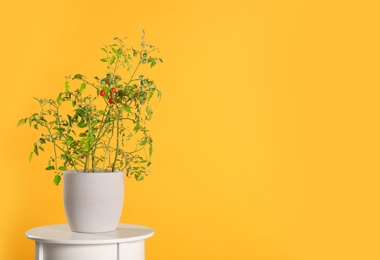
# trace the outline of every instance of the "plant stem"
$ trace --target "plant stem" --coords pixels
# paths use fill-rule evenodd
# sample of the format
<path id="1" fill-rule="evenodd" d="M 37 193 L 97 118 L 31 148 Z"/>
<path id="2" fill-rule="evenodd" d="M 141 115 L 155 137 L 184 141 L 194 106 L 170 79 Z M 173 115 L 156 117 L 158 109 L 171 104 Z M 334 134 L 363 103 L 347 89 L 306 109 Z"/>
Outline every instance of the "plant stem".
<path id="1" fill-rule="evenodd" d="M 87 142 L 89 142 L 90 138 L 90 137 L 92 134 L 91 124 L 91 120 L 89 115 L 86 116 L 88 116 L 87 121 L 88 128 L 87 137 Z M 89 169 L 89 164 L 91 152 L 91 150 L 89 146 L 88 149 L 85 162 L 84 171 L 85 173 L 87 169 L 88 167 Z M 88 145 L 90 145 L 89 143 Z"/>
<path id="2" fill-rule="evenodd" d="M 139 67 L 141 63 L 141 56 L 139 62 L 137 65 L 135 69 L 130 78 L 129 82 L 126 84 L 129 85 L 130 84 L 133 79 L 133 78 Z"/>
<path id="3" fill-rule="evenodd" d="M 117 160 L 119 147 L 120 139 L 119 141 L 120 133 L 120 121 L 122 117 L 122 110 L 120 109 L 118 109 L 118 115 L 116 126 L 117 135 L 116 138 L 116 147 L 114 161 L 112 165 L 112 173 L 115 169 L 115 167 Z"/>
<path id="4" fill-rule="evenodd" d="M 107 119 L 109 116 L 111 109 L 110 110 L 108 105 L 107 104 L 106 111 L 108 108 L 107 115 L 103 114 L 101 121 L 102 124 L 101 125 L 98 131 L 98 134 L 94 143 L 90 148 L 92 151 L 92 168 L 94 172 L 95 170 L 95 160 L 96 154 L 95 154 L 98 147 L 98 144 L 107 132 L 109 128 L 109 122 L 107 125 L 104 121 L 105 117 Z M 106 124 L 107 126 L 106 128 L 103 132 L 103 129 Z M 103 169 L 101 170 L 104 170 L 104 165 L 103 163 Z"/>
<path id="5" fill-rule="evenodd" d="M 105 164 L 106 158 L 110 145 L 111 142 L 113 137 L 114 131 L 114 120 L 112 123 L 111 132 L 111 136 L 110 136 L 108 141 L 107 148 L 105 150 L 103 158 L 103 168 L 102 166 L 103 170 L 102 168 L 103 172 L 105 169 Z M 110 109 L 111 111 L 111 108 Z"/>
<path id="6" fill-rule="evenodd" d="M 93 172 L 95 172 L 95 162 L 96 150 L 96 146 L 93 146 L 95 147 L 91 149 L 92 153 L 91 157 L 92 157 L 91 165 L 92 171 Z"/>
<path id="7" fill-rule="evenodd" d="M 55 170 L 58 170 L 57 154 L 55 142 L 54 140 L 53 152 L 54 150 L 54 155 L 55 159 L 54 160 L 55 166 Z M 60 126 L 60 121 L 59 114 L 58 105 L 56 108 L 57 118 L 57 122 L 59 128 Z"/>

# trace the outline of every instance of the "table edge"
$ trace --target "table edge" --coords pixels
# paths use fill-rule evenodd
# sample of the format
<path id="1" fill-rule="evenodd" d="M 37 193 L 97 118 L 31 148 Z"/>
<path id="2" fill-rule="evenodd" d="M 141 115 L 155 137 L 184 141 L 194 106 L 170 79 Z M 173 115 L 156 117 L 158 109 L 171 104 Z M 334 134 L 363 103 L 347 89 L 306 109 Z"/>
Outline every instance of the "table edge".
<path id="1" fill-rule="evenodd" d="M 148 227 L 139 225 L 132 224 L 128 224 L 120 223 L 118 227 L 128 226 L 146 229 L 149 233 L 133 237 L 121 238 L 100 239 L 98 240 L 87 240 L 85 239 L 81 240 L 77 239 L 77 240 L 46 238 L 32 235 L 27 233 L 33 230 L 39 228 L 43 227 L 64 226 L 68 224 L 49 225 L 32 228 L 26 231 L 25 236 L 29 239 L 38 242 L 51 244 L 70 245 L 92 245 L 111 244 L 130 243 L 139 241 L 144 240 L 151 237 L 155 234 L 154 230 Z M 91 235 L 92 233 L 83 233 L 83 234 L 87 235 Z M 101 233 L 94 233 L 92 234 L 96 235 L 103 234 Z M 76 232 L 71 232 L 74 233 Z M 104 232 L 107 233 L 109 232 Z"/>

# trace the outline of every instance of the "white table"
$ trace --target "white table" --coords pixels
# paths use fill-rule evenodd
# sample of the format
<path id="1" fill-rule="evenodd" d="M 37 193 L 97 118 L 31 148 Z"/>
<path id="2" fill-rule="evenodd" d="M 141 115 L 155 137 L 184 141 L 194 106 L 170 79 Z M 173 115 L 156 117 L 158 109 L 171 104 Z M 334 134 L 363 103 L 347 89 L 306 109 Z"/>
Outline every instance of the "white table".
<path id="1" fill-rule="evenodd" d="M 145 260 L 145 239 L 151 237 L 154 233 L 153 229 L 142 226 L 127 224 L 119 224 L 115 231 L 103 233 L 82 233 L 72 232 L 67 224 L 44 226 L 31 229 L 26 232 L 27 238 L 35 241 L 35 260 Z"/>

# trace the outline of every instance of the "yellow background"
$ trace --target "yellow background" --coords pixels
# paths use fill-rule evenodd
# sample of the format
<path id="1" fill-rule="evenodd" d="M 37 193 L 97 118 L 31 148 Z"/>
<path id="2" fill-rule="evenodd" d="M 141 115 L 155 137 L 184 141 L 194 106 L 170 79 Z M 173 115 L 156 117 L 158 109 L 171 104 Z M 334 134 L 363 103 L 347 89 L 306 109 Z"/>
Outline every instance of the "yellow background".
<path id="1" fill-rule="evenodd" d="M 163 100 L 154 107 L 155 114 L 151 124 L 155 145 L 151 176 L 139 183 L 131 179 L 126 180 L 126 204 L 121 221 L 149 226 L 155 229 L 156 235 L 147 241 L 147 260 L 217 259 L 240 260 L 293 260 L 380 259 L 380 204 L 379 130 L 380 7 L 378 1 L 278 0 L 205 0 L 183 1 L 169 0 L 119 1 L 53 1 L 38 0 L 34 1 L 7 1 L 1 5 L 1 56 L 0 205 L 0 260 L 33 259 L 34 243 L 24 237 L 25 230 L 37 226 L 65 222 L 62 200 L 62 187 L 52 185 L 52 175 L 44 171 L 46 160 L 40 157 L 28 164 L 28 156 L 38 132 L 28 128 L 16 128 L 17 121 L 38 108 L 33 96 L 52 97 L 64 88 L 64 75 L 78 73 L 101 76 L 101 43 L 109 43 L 114 36 L 127 36 L 138 42 L 141 27 L 145 29 L 148 41 L 160 47 L 164 64 L 152 71 L 156 82 L 163 92 Z"/>

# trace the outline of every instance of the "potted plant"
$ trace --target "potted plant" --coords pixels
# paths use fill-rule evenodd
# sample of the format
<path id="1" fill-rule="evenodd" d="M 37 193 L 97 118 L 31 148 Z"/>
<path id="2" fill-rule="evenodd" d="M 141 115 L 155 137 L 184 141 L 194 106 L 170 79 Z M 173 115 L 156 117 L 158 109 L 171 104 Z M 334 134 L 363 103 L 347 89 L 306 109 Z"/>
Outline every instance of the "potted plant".
<path id="1" fill-rule="evenodd" d="M 101 48 L 105 56 L 99 60 L 106 66 L 106 72 L 104 76 L 96 77 L 92 80 L 81 74 L 66 77 L 65 88 L 55 99 L 34 98 L 39 104 L 40 110 L 19 121 L 18 126 L 26 124 L 42 132 L 33 145 L 33 150 L 30 154 L 29 161 L 33 156 L 38 155 L 50 146 L 51 155 L 47 161 L 46 170 L 54 173 L 54 183 L 58 186 L 63 175 L 63 190 L 66 215 L 71 229 L 78 232 L 103 232 L 116 229 L 122 210 L 124 191 L 124 176 L 133 177 L 138 181 L 143 180 L 149 173 L 153 148 L 153 140 L 147 127 L 147 122 L 151 120 L 153 112 L 150 102 L 153 97 L 160 99 L 161 93 L 156 86 L 154 81 L 141 73 L 163 61 L 157 55 L 158 49 L 151 45 L 146 43 L 144 30 L 139 48 L 133 48 L 126 44 L 126 38 L 122 39 L 115 37 L 114 42 Z"/>

